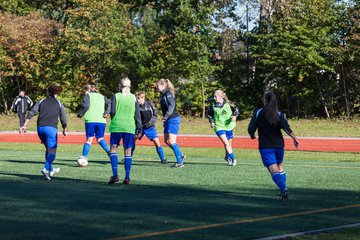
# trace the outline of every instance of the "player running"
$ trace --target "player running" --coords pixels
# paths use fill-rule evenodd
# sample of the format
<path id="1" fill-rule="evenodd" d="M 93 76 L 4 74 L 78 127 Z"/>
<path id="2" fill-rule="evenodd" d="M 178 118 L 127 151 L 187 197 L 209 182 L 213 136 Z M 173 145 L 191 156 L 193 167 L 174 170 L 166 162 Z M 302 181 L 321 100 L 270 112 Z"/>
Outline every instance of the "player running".
<path id="1" fill-rule="evenodd" d="M 118 161 L 117 150 L 121 140 L 123 140 L 125 173 L 125 177 L 122 184 L 130 184 L 130 173 L 132 162 L 132 148 L 135 143 L 134 138 L 136 133 L 139 137 L 142 130 L 141 123 L 141 118 L 139 106 L 135 96 L 130 92 L 131 82 L 128 78 L 123 78 L 120 82 L 119 88 L 122 91 L 117 93 L 112 97 L 111 104 L 111 109 L 110 113 L 111 117 L 111 121 L 109 126 L 110 134 L 110 158 L 113 175 L 107 184 L 113 184 L 119 181 L 118 172 Z"/>
<path id="2" fill-rule="evenodd" d="M 224 145 L 225 151 L 225 155 L 224 159 L 228 164 L 230 166 L 236 166 L 237 162 L 234 155 L 232 147 L 233 131 L 236 125 L 236 119 L 239 115 L 239 111 L 237 107 L 230 101 L 228 99 L 225 93 L 221 90 L 215 90 L 214 94 L 212 99 L 210 99 L 211 103 L 207 116 L 210 123 L 210 127 L 214 129 L 215 132 L 220 139 Z"/>
<path id="3" fill-rule="evenodd" d="M 105 130 L 106 124 L 106 120 L 107 116 L 110 111 L 110 100 L 105 97 L 99 93 L 99 89 L 95 86 L 89 84 L 84 87 L 85 95 L 82 105 L 82 109 L 80 111 L 77 115 L 79 118 L 84 117 L 86 136 L 86 141 L 83 146 L 82 156 L 78 159 L 85 159 L 87 163 L 88 155 L 93 141 L 94 135 L 98 143 L 103 148 L 106 153 L 109 153 L 109 147 L 104 139 Z"/>
<path id="4" fill-rule="evenodd" d="M 264 165 L 268 170 L 271 175 L 273 180 L 280 190 L 281 196 L 281 200 L 286 201 L 289 193 L 286 184 L 286 174 L 283 167 L 284 149 L 284 140 L 280 129 L 282 129 L 293 139 L 295 147 L 299 148 L 299 143 L 294 133 L 291 129 L 283 113 L 279 112 L 278 109 L 276 95 L 270 91 L 265 93 L 264 98 L 264 107 L 255 111 L 248 127 L 248 132 L 250 135 L 251 139 L 255 139 L 255 133 L 258 128 L 259 142 L 259 151 Z"/>
<path id="5" fill-rule="evenodd" d="M 137 93 L 136 94 L 137 100 L 139 104 L 142 124 L 142 133 L 139 137 L 139 141 L 145 135 L 149 140 L 153 142 L 156 148 L 156 151 L 160 159 L 161 163 L 166 164 L 167 162 L 164 155 L 163 149 L 159 140 L 157 132 L 155 128 L 155 126 L 157 119 L 157 110 L 154 105 L 151 101 L 146 101 L 145 98 L 145 92 L 141 91 Z M 132 150 L 132 152 L 134 152 L 135 147 L 135 143 Z"/>
<path id="6" fill-rule="evenodd" d="M 58 94 L 62 92 L 62 87 L 52 84 L 47 88 L 48 93 L 48 97 L 36 103 L 27 116 L 24 124 L 21 130 L 25 133 L 27 125 L 32 117 L 37 114 L 39 114 L 37 121 L 37 129 L 38 135 L 41 141 L 44 145 L 46 149 L 45 156 L 45 165 L 41 172 L 44 176 L 46 180 L 50 180 L 54 175 L 60 171 L 60 168 L 54 168 L 53 165 L 56 156 L 57 144 L 57 137 L 58 131 L 57 127 L 59 117 L 61 122 L 63 130 L 62 132 L 65 137 L 66 135 L 67 119 L 65 110 L 63 104 L 56 98 Z"/>
<path id="7" fill-rule="evenodd" d="M 179 147 L 176 141 L 181 121 L 180 115 L 176 108 L 176 104 L 175 89 L 173 85 L 170 80 L 166 79 L 159 79 L 156 85 L 157 89 L 161 94 L 160 104 L 162 110 L 163 116 L 162 120 L 164 124 L 164 138 L 165 142 L 173 151 L 177 160 L 178 161 L 172 167 L 179 168 L 185 167 L 183 161 L 187 156 L 181 152 Z"/>

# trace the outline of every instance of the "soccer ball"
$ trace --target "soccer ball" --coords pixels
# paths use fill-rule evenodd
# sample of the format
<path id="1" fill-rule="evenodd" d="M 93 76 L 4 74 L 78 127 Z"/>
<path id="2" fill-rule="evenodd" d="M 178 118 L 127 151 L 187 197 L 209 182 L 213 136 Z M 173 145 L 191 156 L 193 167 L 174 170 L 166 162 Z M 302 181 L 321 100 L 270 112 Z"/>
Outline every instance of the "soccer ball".
<path id="1" fill-rule="evenodd" d="M 88 165 L 88 161 L 86 157 L 82 156 L 80 156 L 77 161 L 77 165 L 80 167 L 86 167 Z"/>

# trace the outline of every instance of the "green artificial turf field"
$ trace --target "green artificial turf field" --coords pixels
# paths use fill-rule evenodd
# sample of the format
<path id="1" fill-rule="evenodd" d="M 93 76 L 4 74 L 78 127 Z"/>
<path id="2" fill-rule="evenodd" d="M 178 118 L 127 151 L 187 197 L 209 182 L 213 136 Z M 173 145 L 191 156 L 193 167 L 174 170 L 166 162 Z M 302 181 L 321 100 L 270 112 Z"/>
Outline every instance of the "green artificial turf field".
<path id="1" fill-rule="evenodd" d="M 111 168 L 106 155 L 97 144 L 91 148 L 89 166 L 85 168 L 76 168 L 76 158 L 81 155 L 82 145 L 60 145 L 54 166 L 61 168 L 61 172 L 50 181 L 45 181 L 40 173 L 43 166 L 44 150 L 40 144 L 20 144 L 0 143 L 0 234 L 2 239 L 124 239 L 133 237 L 139 239 L 252 239 L 330 227 L 360 222 L 360 154 L 348 153 L 293 152 L 287 151 L 285 155 L 285 169 L 287 173 L 290 200 L 284 203 L 279 200 L 278 191 L 266 169 L 262 165 L 258 152 L 254 150 L 235 149 L 238 162 L 237 167 L 229 167 L 223 159 L 223 149 L 182 148 L 188 156 L 183 169 L 172 169 L 169 164 L 159 164 L 154 147 L 138 147 L 135 153 L 130 185 L 117 184 L 109 186 L 107 182 L 111 174 Z M 170 161 L 174 161 L 171 151 L 166 146 L 165 153 Z M 344 230 L 343 238 L 351 240 L 353 235 Z M 124 176 L 123 165 L 119 165 L 120 176 Z M 360 232 L 356 229 L 351 231 Z"/>

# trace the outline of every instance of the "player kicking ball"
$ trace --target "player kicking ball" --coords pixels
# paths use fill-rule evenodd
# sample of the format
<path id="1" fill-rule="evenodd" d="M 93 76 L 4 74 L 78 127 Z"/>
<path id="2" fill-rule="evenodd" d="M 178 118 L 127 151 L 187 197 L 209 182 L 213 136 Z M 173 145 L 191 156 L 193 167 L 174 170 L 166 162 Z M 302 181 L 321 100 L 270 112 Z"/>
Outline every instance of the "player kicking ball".
<path id="1" fill-rule="evenodd" d="M 96 137 L 96 139 L 99 144 L 108 155 L 110 150 L 104 138 L 105 131 L 106 125 L 106 119 L 108 114 L 110 110 L 110 100 L 109 100 L 101 94 L 100 95 L 99 90 L 96 86 L 88 84 L 84 88 L 85 96 L 82 104 L 82 108 L 77 115 L 79 118 L 84 117 L 86 136 L 86 141 L 83 146 L 82 154 L 77 161 L 78 167 L 86 167 L 88 164 L 88 156 L 94 137 Z"/>

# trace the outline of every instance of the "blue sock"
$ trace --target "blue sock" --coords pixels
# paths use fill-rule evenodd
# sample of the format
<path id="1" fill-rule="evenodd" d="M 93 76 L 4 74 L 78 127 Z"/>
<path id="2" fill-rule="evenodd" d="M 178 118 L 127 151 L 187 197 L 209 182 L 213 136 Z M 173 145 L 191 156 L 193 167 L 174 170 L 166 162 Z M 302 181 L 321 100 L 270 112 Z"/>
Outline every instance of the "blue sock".
<path id="1" fill-rule="evenodd" d="M 136 147 L 136 146 L 137 145 L 133 144 L 131 154 L 132 157 L 134 152 Z"/>
<path id="2" fill-rule="evenodd" d="M 49 171 L 53 171 L 53 167 L 52 164 L 55 159 L 55 154 L 47 154 L 46 157 L 46 162 L 44 167 Z"/>
<path id="3" fill-rule="evenodd" d="M 132 157 L 130 156 L 126 156 L 124 160 L 125 170 L 125 179 L 130 179 L 130 174 L 132 162 Z"/>
<path id="4" fill-rule="evenodd" d="M 86 142 L 87 143 L 84 143 L 82 155 L 85 157 L 87 157 L 90 150 L 91 145 L 90 144 Z"/>
<path id="5" fill-rule="evenodd" d="M 173 151 L 177 160 L 178 165 L 179 164 L 182 164 L 182 160 L 181 158 L 182 154 L 179 147 L 177 143 L 175 143 L 168 146 L 170 146 L 170 147 Z"/>
<path id="6" fill-rule="evenodd" d="M 233 152 L 229 154 L 228 153 L 229 158 L 233 160 L 235 159 L 235 157 L 233 153 Z"/>
<path id="7" fill-rule="evenodd" d="M 280 192 L 283 192 L 284 191 L 286 187 L 286 183 L 284 181 L 284 175 L 286 174 L 281 174 L 280 172 L 276 172 L 272 174 L 272 178 L 273 180 L 276 184 L 280 190 Z"/>
<path id="8" fill-rule="evenodd" d="M 283 183 L 284 183 L 285 186 L 284 189 L 286 188 L 286 173 L 287 172 L 284 171 L 280 172 L 280 174 L 282 178 L 281 178 Z"/>
<path id="9" fill-rule="evenodd" d="M 109 148 L 105 140 L 103 138 L 100 142 L 99 140 L 99 145 L 103 148 L 106 153 L 108 153 L 110 149 Z"/>
<path id="10" fill-rule="evenodd" d="M 113 174 L 113 176 L 118 176 L 118 157 L 116 153 L 111 153 L 110 156 L 111 165 Z"/>
<path id="11" fill-rule="evenodd" d="M 160 147 L 156 147 L 156 149 L 157 153 L 161 160 L 164 160 L 165 158 L 162 146 L 158 146 Z"/>

